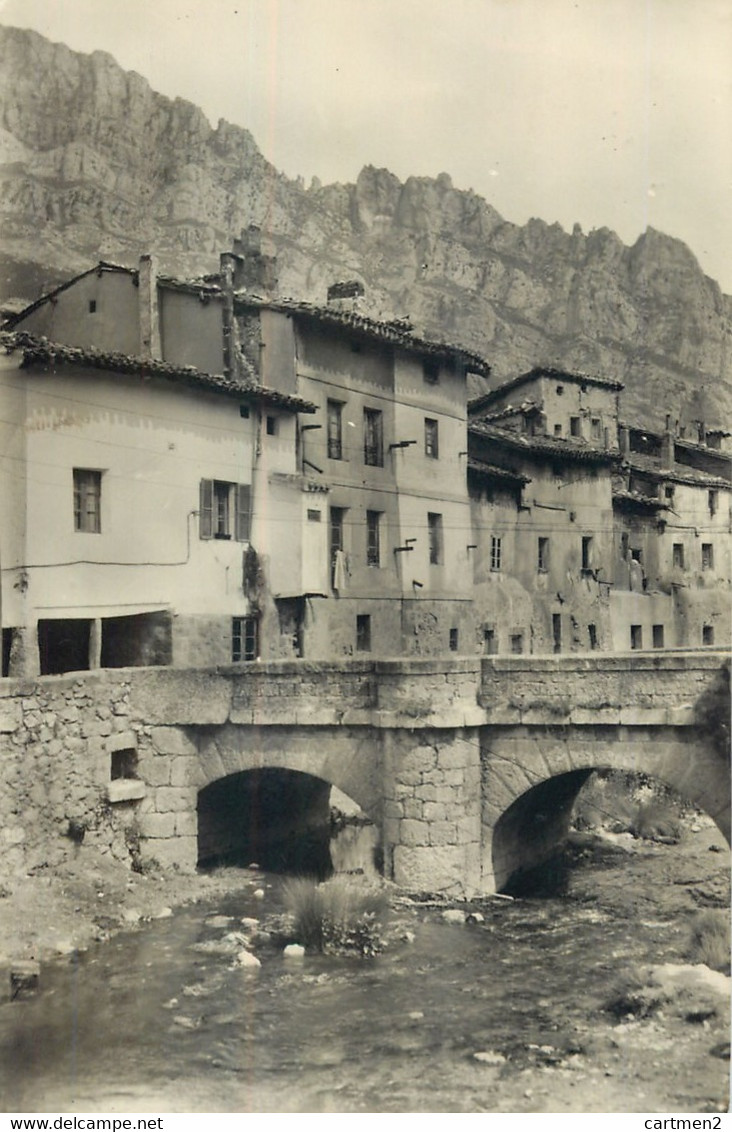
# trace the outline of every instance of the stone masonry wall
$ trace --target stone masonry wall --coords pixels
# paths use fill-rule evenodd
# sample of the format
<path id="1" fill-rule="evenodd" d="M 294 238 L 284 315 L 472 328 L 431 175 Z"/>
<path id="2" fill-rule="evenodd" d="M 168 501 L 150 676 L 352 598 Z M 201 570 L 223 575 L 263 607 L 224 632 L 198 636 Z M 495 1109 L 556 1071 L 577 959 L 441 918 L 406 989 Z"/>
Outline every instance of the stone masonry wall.
<path id="1" fill-rule="evenodd" d="M 383 832 L 386 872 L 400 885 L 413 890 L 471 893 L 479 891 L 481 861 L 480 748 L 478 733 L 476 729 L 420 732 L 385 732 L 385 795 Z"/>
<path id="2" fill-rule="evenodd" d="M 0 837 L 3 870 L 8 874 L 57 864 L 75 849 L 75 842 L 94 843 L 117 858 L 132 862 L 137 847 L 136 798 L 116 803 L 110 801 L 112 751 L 134 750 L 138 735 L 129 715 L 129 682 L 123 677 L 78 678 L 62 676 L 21 683 L 0 681 L 0 771 L 4 785 L 0 794 Z"/>
<path id="3" fill-rule="evenodd" d="M 387 875 L 411 889 L 481 892 L 493 873 L 491 834 L 502 813 L 526 790 L 555 775 L 594 766 L 627 765 L 664 778 L 704 807 L 723 826 L 728 807 L 728 775 L 718 754 L 701 745 L 694 704 L 718 681 L 724 657 L 710 652 L 629 657 L 505 657 L 323 663 L 283 661 L 205 669 L 125 669 L 0 682 L 0 847 L 6 872 L 53 866 L 75 851 L 81 838 L 133 866 L 152 860 L 191 871 L 197 860 L 197 801 L 200 788 L 227 775 L 264 766 L 305 772 L 339 787 L 382 825 Z"/>

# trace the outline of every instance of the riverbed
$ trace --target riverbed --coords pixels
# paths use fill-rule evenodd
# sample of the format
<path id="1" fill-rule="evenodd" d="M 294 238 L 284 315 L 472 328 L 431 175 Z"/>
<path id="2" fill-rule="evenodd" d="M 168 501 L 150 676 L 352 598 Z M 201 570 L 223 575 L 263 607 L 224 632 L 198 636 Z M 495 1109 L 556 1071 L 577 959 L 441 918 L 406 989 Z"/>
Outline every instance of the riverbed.
<path id="1" fill-rule="evenodd" d="M 224 884 L 200 901 L 44 967 L 40 994 L 0 1006 L 0 1088 L 7 1111 L 118 1112 L 726 1112 L 729 1063 L 728 1008 L 722 996 L 696 1010 L 687 995 L 641 1018 L 607 1009 L 631 971 L 649 965 L 688 963 L 690 917 L 702 906 L 722 906 L 729 900 L 728 847 L 707 822 L 674 846 L 622 837 L 577 840 L 562 896 L 484 900 L 477 923 L 446 923 L 442 907 L 395 903 L 386 951 L 372 959 L 311 955 L 288 961 L 271 940 L 252 943 L 262 967 L 250 971 L 215 949 L 245 918 L 263 923 L 281 908 L 281 877 L 237 869 L 238 884 Z"/>

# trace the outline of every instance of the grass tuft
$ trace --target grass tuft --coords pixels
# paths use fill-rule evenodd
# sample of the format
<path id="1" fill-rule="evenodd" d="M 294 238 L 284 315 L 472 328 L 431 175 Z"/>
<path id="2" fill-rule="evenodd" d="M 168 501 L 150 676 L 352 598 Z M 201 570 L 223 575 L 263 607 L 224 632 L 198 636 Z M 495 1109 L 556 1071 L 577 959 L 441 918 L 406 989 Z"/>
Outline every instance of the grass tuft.
<path id="1" fill-rule="evenodd" d="M 689 956 L 692 962 L 705 964 L 712 969 L 726 974 L 730 974 L 730 925 L 728 912 L 718 909 L 707 909 L 696 914 L 691 923 L 691 939 L 689 949 Z"/>
<path id="2" fill-rule="evenodd" d="M 284 902 L 294 920 L 294 928 L 297 941 L 307 949 L 327 953 L 356 953 L 367 956 L 376 954 L 383 946 L 380 934 L 380 921 L 387 908 L 386 897 L 382 891 L 367 887 L 349 877 L 337 875 L 320 884 L 306 878 L 295 878 L 286 882 L 283 889 Z"/>

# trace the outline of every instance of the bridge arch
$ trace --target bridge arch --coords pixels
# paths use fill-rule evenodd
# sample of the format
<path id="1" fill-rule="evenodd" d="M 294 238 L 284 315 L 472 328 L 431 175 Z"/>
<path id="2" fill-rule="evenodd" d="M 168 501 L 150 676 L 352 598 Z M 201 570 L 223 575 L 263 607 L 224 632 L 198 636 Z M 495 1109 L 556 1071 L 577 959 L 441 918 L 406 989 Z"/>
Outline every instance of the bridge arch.
<path id="1" fill-rule="evenodd" d="M 198 742 L 199 789 L 228 776 L 247 771 L 260 771 L 266 768 L 305 774 L 337 788 L 354 801 L 375 824 L 381 824 L 383 803 L 383 780 L 380 736 L 370 728 L 323 726 L 308 727 L 239 725 L 229 723 L 218 727 L 201 729 Z"/>
<path id="2" fill-rule="evenodd" d="M 568 728 L 560 726 L 487 728 L 481 750 L 483 790 L 483 837 L 482 878 L 484 890 L 501 890 L 511 875 L 544 861 L 567 834 L 575 798 L 593 770 L 608 769 L 642 773 L 665 784 L 707 813 L 730 842 L 730 781 L 728 765 L 703 733 L 691 728 L 600 725 Z"/>

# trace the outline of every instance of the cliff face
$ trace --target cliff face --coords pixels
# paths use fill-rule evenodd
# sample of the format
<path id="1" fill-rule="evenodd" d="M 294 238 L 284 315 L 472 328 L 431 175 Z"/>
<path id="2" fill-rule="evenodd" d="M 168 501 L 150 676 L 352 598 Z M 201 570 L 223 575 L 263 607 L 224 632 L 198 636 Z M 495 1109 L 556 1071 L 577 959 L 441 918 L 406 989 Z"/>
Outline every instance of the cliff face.
<path id="1" fill-rule="evenodd" d="M 142 251 L 156 251 L 167 271 L 189 275 L 212 270 L 235 234 L 252 222 L 261 226 L 278 255 L 281 293 L 321 301 L 334 279 L 359 277 L 367 287 L 368 311 L 377 315 L 409 315 L 419 332 L 451 339 L 486 355 L 499 380 L 541 363 L 594 372 L 625 381 L 624 410 L 629 420 L 657 426 L 667 411 L 683 419 L 728 420 L 732 414 L 732 300 L 704 275 L 690 250 L 682 242 L 650 229 L 628 248 L 608 229 L 572 233 L 534 218 L 522 227 L 506 222 L 480 195 L 455 189 L 448 175 L 401 181 L 388 171 L 365 167 L 354 185 L 305 186 L 287 178 L 265 160 L 248 131 L 221 121 L 214 130 L 194 104 L 157 95 L 139 75 L 122 71 L 109 54 L 81 55 L 27 31 L 0 27 L 0 200 L 2 235 L 0 283 L 5 294 L 32 299 L 46 287 L 102 258 L 133 263 Z"/>

